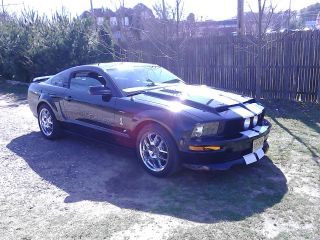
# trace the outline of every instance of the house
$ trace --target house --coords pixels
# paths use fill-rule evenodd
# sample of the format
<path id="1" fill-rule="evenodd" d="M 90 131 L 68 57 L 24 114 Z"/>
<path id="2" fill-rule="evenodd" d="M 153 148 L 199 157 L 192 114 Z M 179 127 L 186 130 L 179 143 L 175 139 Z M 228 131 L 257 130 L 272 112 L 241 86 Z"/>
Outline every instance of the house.
<path id="1" fill-rule="evenodd" d="M 237 19 L 233 18 L 235 19 L 230 19 L 218 21 L 210 20 L 195 22 L 192 25 L 189 20 L 181 22 L 182 27 L 181 31 L 180 36 L 201 37 L 211 35 L 219 35 L 217 36 L 226 35 L 230 35 L 237 31 Z"/>
<path id="2" fill-rule="evenodd" d="M 136 7 L 130 8 L 121 7 L 115 11 L 115 12 L 109 9 L 99 8 L 93 9 L 93 13 L 86 11 L 80 17 L 89 17 L 93 15 L 95 19 L 98 26 L 102 26 L 104 24 L 108 25 L 110 29 L 114 39 L 117 42 L 123 42 L 143 40 L 146 36 L 143 32 L 148 30 L 150 21 L 154 21 L 155 17 L 151 9 L 140 3 L 135 6 Z"/>

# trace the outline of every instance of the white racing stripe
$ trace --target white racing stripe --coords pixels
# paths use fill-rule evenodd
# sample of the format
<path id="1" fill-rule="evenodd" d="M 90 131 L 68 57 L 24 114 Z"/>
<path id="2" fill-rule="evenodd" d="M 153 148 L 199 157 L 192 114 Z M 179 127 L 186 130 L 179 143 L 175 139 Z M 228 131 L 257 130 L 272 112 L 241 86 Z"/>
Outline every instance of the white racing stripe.
<path id="1" fill-rule="evenodd" d="M 244 131 L 240 133 L 250 138 L 254 137 L 259 135 L 259 133 L 255 131 L 250 130 L 246 130 L 248 131 Z"/>
<path id="2" fill-rule="evenodd" d="M 257 155 L 260 160 L 264 155 L 264 152 L 262 148 L 259 149 L 255 152 Z"/>
<path id="3" fill-rule="evenodd" d="M 268 130 L 268 126 L 257 126 L 252 129 L 260 133 L 263 133 Z"/>
<path id="4" fill-rule="evenodd" d="M 242 95 L 232 93 L 228 92 L 226 92 L 219 90 L 215 89 L 213 90 L 217 91 L 218 94 L 223 95 L 228 98 L 232 99 L 238 102 L 241 102 L 242 103 L 247 101 L 251 99 L 253 98 L 251 98 L 242 96 Z"/>
<path id="5" fill-rule="evenodd" d="M 234 105 L 240 103 L 232 99 L 226 97 L 222 95 L 215 95 L 214 98 L 214 100 L 224 104 L 227 105 Z"/>
<path id="6" fill-rule="evenodd" d="M 254 114 L 246 109 L 240 106 L 234 106 L 236 107 L 232 107 L 228 109 L 234 112 L 244 118 L 249 118 L 254 116 Z"/>
<path id="7" fill-rule="evenodd" d="M 202 94 L 209 97 L 209 96 L 212 97 L 213 100 L 221 103 L 227 105 L 234 105 L 239 103 L 239 102 L 235 100 L 230 98 L 227 96 L 223 95 L 221 91 L 217 91 L 217 90 L 206 87 L 203 87 L 201 90 Z M 190 93 L 193 93 L 191 92 L 195 90 L 194 89 L 190 89 Z"/>
<path id="8" fill-rule="evenodd" d="M 264 108 L 265 107 L 263 107 L 260 105 L 256 103 L 251 103 L 253 104 L 245 104 L 245 105 L 249 110 L 253 112 L 257 115 L 261 114 Z"/>
<path id="9" fill-rule="evenodd" d="M 257 154 L 258 158 L 258 159 L 256 157 L 254 153 L 251 153 L 243 156 L 244 159 L 246 164 L 248 165 L 252 163 L 257 162 L 255 161 L 262 159 L 264 155 L 264 152 L 262 148 L 258 149 L 255 153 Z"/>
<path id="10" fill-rule="evenodd" d="M 247 165 L 257 161 L 256 156 L 255 157 L 254 153 L 249 153 L 251 154 L 248 154 L 244 156 L 243 157 L 245 161 L 245 162 Z"/>

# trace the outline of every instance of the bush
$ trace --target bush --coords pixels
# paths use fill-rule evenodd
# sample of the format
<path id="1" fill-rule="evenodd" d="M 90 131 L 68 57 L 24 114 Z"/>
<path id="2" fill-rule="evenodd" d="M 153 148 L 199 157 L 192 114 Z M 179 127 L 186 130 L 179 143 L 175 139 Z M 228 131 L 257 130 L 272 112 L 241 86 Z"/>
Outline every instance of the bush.
<path id="1" fill-rule="evenodd" d="M 51 75 L 71 66 L 86 64 L 97 62 L 107 62 L 113 60 L 114 50 L 113 44 L 107 26 L 96 28 L 93 23 L 91 18 L 71 18 L 63 13 L 56 13 L 50 20 L 45 16 L 39 16 L 36 12 L 30 11 L 23 13 L 20 17 L 5 15 L 0 16 L 0 75 L 9 78 L 27 82 L 36 76 Z"/>

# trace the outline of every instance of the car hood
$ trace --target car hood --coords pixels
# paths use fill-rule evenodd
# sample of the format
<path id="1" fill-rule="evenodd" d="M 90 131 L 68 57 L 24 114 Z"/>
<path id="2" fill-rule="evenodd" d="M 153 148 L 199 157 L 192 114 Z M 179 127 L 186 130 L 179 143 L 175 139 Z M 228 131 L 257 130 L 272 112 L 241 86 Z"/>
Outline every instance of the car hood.
<path id="1" fill-rule="evenodd" d="M 137 100 L 142 101 L 148 102 L 154 104 L 159 104 L 167 108 L 172 111 L 184 111 L 201 118 L 206 120 L 213 116 L 218 116 L 222 117 L 224 112 L 230 107 L 233 106 L 241 105 L 248 102 L 254 99 L 240 95 L 219 90 L 206 86 L 193 85 L 179 84 L 175 84 L 175 85 L 152 89 L 140 94 L 135 97 Z"/>

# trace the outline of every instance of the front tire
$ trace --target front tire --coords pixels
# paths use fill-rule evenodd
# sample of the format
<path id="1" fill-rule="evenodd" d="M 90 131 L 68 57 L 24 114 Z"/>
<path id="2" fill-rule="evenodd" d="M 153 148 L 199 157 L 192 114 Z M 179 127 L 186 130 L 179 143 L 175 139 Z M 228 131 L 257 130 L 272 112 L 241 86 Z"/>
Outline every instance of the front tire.
<path id="1" fill-rule="evenodd" d="M 39 127 L 41 132 L 44 137 L 51 140 L 59 138 L 61 135 L 61 128 L 59 123 L 55 117 L 55 116 L 53 112 L 50 107 L 46 104 L 42 104 L 39 108 L 38 113 L 38 121 Z"/>
<path id="2" fill-rule="evenodd" d="M 177 172 L 180 168 L 180 163 L 178 155 L 178 150 L 176 145 L 174 141 L 168 132 L 164 128 L 159 125 L 155 124 L 148 124 L 142 128 L 138 135 L 136 144 L 136 148 L 137 152 L 140 162 L 147 172 L 155 176 L 160 177 L 164 177 L 169 176 Z"/>

